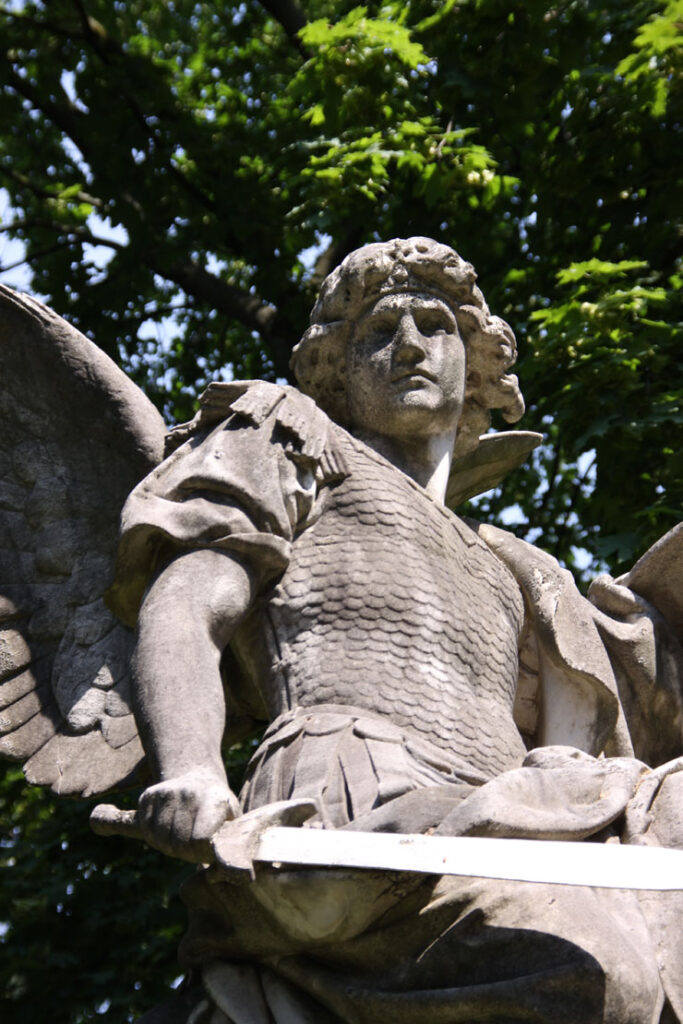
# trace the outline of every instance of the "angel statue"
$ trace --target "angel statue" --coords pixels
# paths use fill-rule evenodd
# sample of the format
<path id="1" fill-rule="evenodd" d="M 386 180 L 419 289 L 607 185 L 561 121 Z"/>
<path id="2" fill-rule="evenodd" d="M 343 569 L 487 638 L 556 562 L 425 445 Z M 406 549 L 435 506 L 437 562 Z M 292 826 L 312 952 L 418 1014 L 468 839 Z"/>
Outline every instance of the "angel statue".
<path id="1" fill-rule="evenodd" d="M 161 852 L 198 864 L 182 891 L 190 922 L 179 953 L 187 978 L 169 1002 L 144 1015 L 144 1024 L 479 1024 L 672 1024 L 683 1021 L 683 891 L 600 887 L 450 873 L 298 861 L 296 857 L 238 861 L 264 822 L 295 826 L 300 849 L 317 835 L 367 851 L 410 834 L 427 844 L 481 836 L 501 850 L 525 840 L 572 842 L 571 851 L 624 854 L 637 845 L 650 857 L 683 847 L 683 604 L 680 591 L 683 527 L 673 529 L 622 578 L 598 577 L 586 600 L 555 559 L 505 531 L 458 517 L 451 509 L 518 466 L 541 438 L 525 432 L 488 433 L 492 408 L 514 423 L 525 410 L 515 375 L 515 335 L 486 305 L 472 266 L 446 245 L 418 237 L 369 245 L 352 253 L 328 276 L 291 361 L 299 388 L 256 380 L 211 384 L 193 420 L 168 432 L 146 398 L 98 349 L 40 303 L 3 288 L 0 338 L 3 545 L 0 554 L 0 752 L 23 763 L 27 779 L 63 794 L 95 795 L 146 777 L 137 812 L 95 811 L 98 831 L 134 833 Z M 221 751 L 260 724 L 267 726 L 238 796 L 229 789 Z"/>

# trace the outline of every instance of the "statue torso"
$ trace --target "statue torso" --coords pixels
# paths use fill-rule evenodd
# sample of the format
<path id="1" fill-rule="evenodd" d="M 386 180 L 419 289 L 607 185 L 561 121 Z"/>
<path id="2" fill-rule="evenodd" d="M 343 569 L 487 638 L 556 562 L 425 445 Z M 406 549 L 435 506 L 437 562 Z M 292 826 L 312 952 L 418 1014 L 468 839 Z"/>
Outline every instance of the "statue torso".
<path id="1" fill-rule="evenodd" d="M 435 502 L 416 483 L 346 432 L 337 429 L 335 442 L 350 471 L 337 485 L 323 489 L 305 528 L 293 543 L 291 562 L 277 586 L 267 594 L 238 633 L 233 646 L 244 671 L 259 690 L 271 719 L 292 708 L 328 705 L 355 707 L 378 715 L 489 776 L 520 763 L 525 747 L 511 717 L 518 672 L 518 640 L 523 613 L 520 591 L 509 572 L 465 524 Z"/>

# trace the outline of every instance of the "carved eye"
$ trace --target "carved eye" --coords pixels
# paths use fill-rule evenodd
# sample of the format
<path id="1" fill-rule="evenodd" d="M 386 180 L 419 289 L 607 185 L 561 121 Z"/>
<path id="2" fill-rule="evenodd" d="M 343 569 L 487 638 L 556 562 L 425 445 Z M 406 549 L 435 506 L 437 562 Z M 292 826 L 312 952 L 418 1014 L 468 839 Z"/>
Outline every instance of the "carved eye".
<path id="1" fill-rule="evenodd" d="M 375 348 L 391 342 L 396 330 L 396 323 L 383 316 L 374 318 L 369 325 L 368 338 Z"/>
<path id="2" fill-rule="evenodd" d="M 437 311 L 425 311 L 420 317 L 418 321 L 418 326 L 421 332 L 425 336 L 432 336 L 441 333 L 448 333 L 450 330 L 450 324 L 444 315 Z"/>

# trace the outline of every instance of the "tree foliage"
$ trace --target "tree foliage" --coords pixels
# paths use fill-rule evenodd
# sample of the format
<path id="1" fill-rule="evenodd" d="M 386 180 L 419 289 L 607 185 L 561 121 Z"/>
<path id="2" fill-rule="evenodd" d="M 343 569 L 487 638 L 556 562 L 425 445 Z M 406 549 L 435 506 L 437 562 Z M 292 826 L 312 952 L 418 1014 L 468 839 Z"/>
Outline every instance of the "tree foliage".
<path id="1" fill-rule="evenodd" d="M 320 280 L 349 250 L 367 241 L 422 233 L 451 244 L 475 264 L 491 308 L 512 323 L 520 341 L 519 371 L 529 410 L 522 426 L 543 431 L 548 440 L 525 469 L 478 502 L 476 515 L 506 521 L 577 569 L 582 551 L 620 571 L 677 520 L 681 506 L 681 210 L 680 151 L 683 0 L 561 0 L 553 6 L 536 0 L 390 0 L 358 6 L 343 0 L 231 0 L 215 5 L 189 0 L 5 0 L 0 5 L 3 61 L 0 65 L 0 183 L 9 193 L 13 215 L 1 230 L 24 242 L 34 290 L 101 345 L 139 381 L 169 417 L 186 418 L 203 383 L 218 375 L 287 377 L 290 347 L 300 336 Z M 15 881 L 0 914 L 15 923 L 3 942 L 14 964 L 1 975 L 8 1020 L 89 1020 L 112 999 L 103 1019 L 122 1020 L 121 990 L 133 973 L 149 997 L 175 970 L 159 967 L 160 945 L 140 953 L 137 903 L 152 920 L 165 899 L 160 864 L 136 848 L 124 868 L 121 849 L 85 840 L 73 863 L 60 847 L 65 812 L 39 794 L 22 795 L 12 775 L 3 792 L 5 816 L 16 799 L 24 823 L 5 839 Z M 135 857 L 154 880 L 141 892 L 132 880 L 124 935 L 112 912 L 96 940 L 76 904 L 79 892 L 103 906 L 91 879 L 122 878 Z M 41 978 L 49 966 L 66 986 L 50 1003 Z M 72 907 L 64 939 L 45 944 Z M 147 326 L 163 319 L 166 329 L 152 338 Z M 59 894 L 66 878 L 76 887 L 68 899 Z M 127 1013 L 146 1005 L 132 995 Z M 39 870 L 55 881 L 40 889 Z M 93 966 L 95 945 L 102 952 L 100 969 Z"/>

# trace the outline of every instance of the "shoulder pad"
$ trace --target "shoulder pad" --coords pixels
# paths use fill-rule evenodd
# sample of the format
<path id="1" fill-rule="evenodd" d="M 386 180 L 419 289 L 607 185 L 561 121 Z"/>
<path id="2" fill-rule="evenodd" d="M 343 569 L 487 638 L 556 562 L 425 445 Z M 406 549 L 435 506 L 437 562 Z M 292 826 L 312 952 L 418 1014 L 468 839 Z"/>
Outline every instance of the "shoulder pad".
<path id="1" fill-rule="evenodd" d="M 258 380 L 211 383 L 200 398 L 200 409 L 191 422 L 174 427 L 167 437 L 166 456 L 197 432 L 211 427 L 232 415 L 241 416 L 251 426 L 259 428 L 273 415 L 277 424 L 293 437 L 300 453 L 320 464 L 323 478 L 338 478 L 348 474 L 340 454 L 332 450 L 331 442 L 334 434 L 332 422 L 313 400 L 294 387 Z"/>

